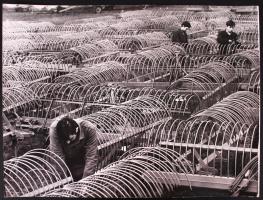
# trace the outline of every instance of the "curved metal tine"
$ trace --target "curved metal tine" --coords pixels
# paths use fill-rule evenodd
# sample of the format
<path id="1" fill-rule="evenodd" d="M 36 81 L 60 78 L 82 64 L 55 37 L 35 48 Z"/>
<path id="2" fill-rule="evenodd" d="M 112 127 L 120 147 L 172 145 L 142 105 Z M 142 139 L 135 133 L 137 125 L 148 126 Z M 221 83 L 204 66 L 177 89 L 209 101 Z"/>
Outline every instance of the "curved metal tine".
<path id="1" fill-rule="evenodd" d="M 52 182 L 53 180 L 51 176 L 49 175 L 54 175 L 54 171 L 56 173 L 58 174 L 58 172 L 56 172 L 55 167 L 52 166 L 53 170 L 51 170 L 51 172 L 53 171 L 53 173 L 50 174 L 48 170 L 45 169 L 45 167 L 49 167 L 50 170 L 50 166 L 48 166 L 49 162 L 45 161 L 45 160 L 40 158 L 36 156 L 30 155 L 25 156 L 33 159 L 29 159 L 28 160 L 35 163 L 35 164 L 40 167 L 37 167 L 35 168 L 43 178 L 41 180 L 44 178 L 45 182 L 41 181 L 41 183 L 45 183 L 46 182 L 45 186 L 46 185 L 48 185 L 50 181 Z M 42 166 L 40 163 L 33 161 L 35 160 L 31 160 L 36 158 L 37 160 L 43 162 L 41 163 L 46 165 Z M 42 168 L 43 172 L 45 172 L 45 174 L 40 171 L 42 170 L 38 168 Z M 27 160 L 25 157 L 22 159 Z M 55 176 L 57 180 L 58 180 L 57 176 Z M 49 182 L 48 180 L 47 178 L 49 178 Z"/>
<path id="2" fill-rule="evenodd" d="M 115 197 L 131 197 L 131 194 L 126 192 L 125 188 L 120 184 L 126 185 L 124 186 L 128 187 L 127 183 L 122 179 L 119 180 L 120 182 L 115 181 L 115 176 L 109 176 L 112 174 L 107 174 L 107 172 L 101 171 L 97 171 L 96 174 L 91 180 L 88 178 L 83 179 L 78 182 L 83 182 L 84 184 L 89 183 L 92 185 L 97 181 L 97 182 L 101 182 L 102 185 L 103 183 L 103 188 L 107 188 Z M 110 187 L 107 186 L 110 185 Z M 94 178 L 94 182 L 93 180 Z"/>
<path id="3" fill-rule="evenodd" d="M 39 178 L 38 174 L 36 173 L 34 169 L 35 165 L 34 164 L 40 165 L 39 164 L 30 159 L 28 159 L 24 154 L 23 156 L 15 158 L 12 159 L 7 161 L 8 162 L 12 163 L 13 161 L 14 165 L 15 166 L 22 165 L 29 169 L 31 170 L 29 171 L 32 171 L 36 176 L 37 177 Z M 42 185 L 42 181 L 39 179 L 38 179 L 40 182 Z"/>
<path id="4" fill-rule="evenodd" d="M 172 168 L 171 167 L 173 166 L 168 165 L 166 166 L 164 162 L 159 162 L 161 161 L 156 158 L 147 156 L 148 155 L 144 155 L 140 156 L 140 155 L 133 158 L 136 159 L 131 161 L 136 163 L 138 163 L 136 162 L 142 163 L 142 160 L 146 160 L 145 161 L 146 168 L 151 170 L 158 171 L 160 170 L 160 168 L 168 172 L 169 170 L 170 172 Z M 165 180 L 168 178 L 166 177 L 162 177 L 161 175 L 162 182 L 164 182 L 167 189 L 170 190 L 172 189 L 172 185 L 169 184 L 170 180 Z M 153 161 L 151 162 L 158 164 L 158 167 L 149 163 L 149 161 Z M 159 185 L 160 189 L 162 192 L 162 185 Z M 161 194 L 162 193 L 158 194 L 161 195 Z M 177 176 L 176 178 L 178 179 Z M 160 156 L 159 154 L 158 156 Z"/>
<path id="5" fill-rule="evenodd" d="M 166 151 L 165 152 L 167 157 L 167 153 L 169 150 L 172 154 L 171 160 L 174 160 L 173 156 L 175 156 L 174 153 L 178 155 L 180 157 L 185 160 L 189 167 L 190 167 L 190 166 L 188 162 L 189 161 L 187 161 L 176 152 L 173 151 L 169 149 L 165 148 L 153 147 L 154 148 L 149 147 L 151 148 L 145 148 L 141 151 L 137 152 L 140 154 L 144 151 L 146 150 L 146 154 L 148 152 L 153 153 L 152 150 L 154 150 L 154 152 L 158 153 L 156 154 L 160 156 L 160 150 Z M 166 161 L 168 159 L 164 157 L 163 157 Z M 180 159 L 175 159 L 178 160 L 181 162 Z M 171 169 L 173 172 L 173 167 Z M 179 168 L 181 167 L 177 165 Z M 190 183 L 189 181 L 189 185 L 191 185 Z M 176 176 L 175 178 L 178 179 Z M 167 170 L 168 169 L 164 170 L 167 171 Z M 184 164 L 183 167 L 184 169 Z M 187 176 L 186 178 L 188 179 Z M 188 168 L 190 169 L 192 168 Z M 172 179 L 174 180 L 176 179 Z M 169 155 L 168 156 L 169 158 Z"/>
<path id="6" fill-rule="evenodd" d="M 145 166 L 147 168 L 151 167 L 149 166 L 153 166 L 152 165 L 148 165 L 150 164 L 146 161 L 142 161 L 141 158 L 135 155 L 135 157 L 133 158 L 134 157 L 128 157 L 130 158 L 126 161 L 129 162 L 135 163 L 133 164 L 131 165 L 134 167 L 138 165 L 139 164 L 140 166 L 141 164 L 144 170 Z M 139 159 L 141 160 L 136 160 L 136 162 L 135 162 L 134 158 L 140 158 Z M 159 197 L 161 194 L 161 190 L 159 190 Z M 153 179 L 153 183 L 154 183 L 157 181 Z M 154 170 L 158 169 L 155 167 L 156 168 L 152 168 Z M 146 159 L 146 157 L 142 157 L 145 159 Z M 125 158 L 124 163 L 126 159 L 127 158 Z M 136 163 L 136 165 L 134 165 L 134 164 Z M 146 170 L 147 174 L 148 174 L 148 173 Z M 152 177 L 151 178 L 152 180 Z"/>
<path id="7" fill-rule="evenodd" d="M 149 178 L 152 180 L 153 186 L 147 181 L 145 181 L 139 182 L 145 184 L 141 186 L 145 187 L 144 188 L 146 193 L 148 194 L 143 197 L 152 197 L 161 196 L 162 186 L 157 184 L 155 181 L 153 177 L 148 175 L 147 178 Z M 144 169 L 147 164 L 148 163 L 144 161 L 140 161 L 139 165 L 137 162 L 135 164 L 132 159 L 132 161 L 126 160 L 128 161 L 124 161 L 124 169 L 125 171 L 128 167 L 131 171 L 130 172 L 134 171 L 138 171 L 138 176 L 141 177 L 141 173 L 144 172 L 144 175 L 149 173 L 150 172 L 144 171 Z"/>
<path id="8" fill-rule="evenodd" d="M 116 197 L 117 199 L 117 196 L 113 191 L 111 188 L 106 187 L 106 185 L 102 183 L 100 183 L 98 178 L 97 177 L 99 176 L 96 176 L 93 181 L 91 178 L 90 182 L 90 186 L 91 184 L 93 188 L 94 187 L 96 186 L 96 187 L 106 193 L 104 194 L 102 194 L 106 197 L 111 198 Z M 86 182 L 85 183 L 86 185 Z"/>
<path id="9" fill-rule="evenodd" d="M 175 156 L 177 158 L 174 161 L 175 166 L 179 168 L 184 174 L 189 184 L 190 189 L 192 189 L 191 187 L 191 183 L 189 179 L 188 178 L 187 174 L 190 173 L 194 173 L 194 171 L 192 167 L 191 168 L 191 163 L 187 160 L 186 160 L 185 156 L 183 156 L 172 150 L 173 152 L 170 153 L 173 155 L 169 156 L 171 155 L 168 156 L 171 157 L 172 160 Z M 177 176 L 173 178 L 176 178 L 178 182 L 180 182 Z M 165 151 L 169 150 L 172 151 L 169 149 L 164 149 Z M 180 163 L 180 165 L 177 164 L 178 160 Z M 188 170 L 187 171 L 187 166 L 190 169 Z M 175 155 L 173 154 L 177 154 L 177 156 Z M 182 161 L 180 160 L 184 160 L 184 162 Z M 185 164 L 186 162 L 186 166 Z"/>
<path id="10" fill-rule="evenodd" d="M 148 143 L 147 146 L 149 146 L 153 145 L 153 146 L 157 145 L 162 138 L 161 136 L 160 138 L 158 133 L 162 131 L 163 131 L 162 126 L 165 126 L 165 123 L 162 123 L 158 125 L 157 129 L 157 131 L 155 127 L 152 127 L 150 134 L 151 134 L 148 139 Z M 153 140 L 152 137 L 154 136 L 155 136 Z M 157 143 L 157 139 L 158 137 L 158 141 Z M 152 141 L 151 143 L 149 142 Z M 154 130 L 154 134 L 153 132 Z"/>
<path id="11" fill-rule="evenodd" d="M 34 185 L 36 188 L 38 187 L 35 181 L 26 170 L 14 163 L 14 164 L 11 162 L 5 162 L 4 166 L 5 168 L 4 170 L 6 171 L 7 169 L 9 170 L 16 176 L 20 179 L 25 189 L 26 187 L 27 188 L 27 193 L 28 192 L 30 191 L 28 189 L 26 185 L 25 187 L 25 183 L 21 180 L 18 174 L 18 173 L 22 175 L 22 177 L 21 178 L 25 178 L 27 182 L 27 184 L 28 182 L 33 191 L 34 187 L 33 186 Z M 7 167 L 9 166 L 13 168 L 15 169 L 13 170 L 9 169 Z M 30 180 L 28 178 L 29 176 Z M 33 183 L 34 183 L 33 185 L 32 184 Z M 17 170 L 18 169 L 20 170 Z"/>
<path id="12" fill-rule="evenodd" d="M 98 188 L 94 187 L 94 183 L 93 185 L 84 184 L 86 185 L 84 185 L 78 182 L 75 183 L 70 185 L 70 187 L 68 185 L 64 187 L 71 188 L 69 189 L 75 192 L 76 191 L 78 191 L 81 195 L 83 197 L 90 197 L 90 196 L 94 198 L 99 197 L 107 197 L 105 193 L 104 195 L 105 190 L 102 191 L 101 188 Z"/>
<path id="13" fill-rule="evenodd" d="M 121 168 L 118 168 L 118 164 L 120 163 L 117 163 L 117 165 L 112 167 L 108 167 L 104 170 L 99 173 L 105 173 L 110 179 L 115 180 L 115 185 L 116 183 L 118 184 L 117 188 L 119 189 L 114 188 L 120 193 L 116 195 L 123 195 L 119 197 L 135 197 L 142 196 L 141 193 L 140 186 L 138 189 L 139 180 L 135 175 L 131 174 L 129 174 L 129 177 L 126 173 L 128 172 L 122 170 Z M 137 185 L 133 185 L 132 182 L 131 182 L 127 180 L 134 179 L 138 181 L 132 181 Z M 133 195 L 135 196 L 132 196 Z"/>
<path id="14" fill-rule="evenodd" d="M 13 180 L 13 183 L 17 183 L 16 184 L 20 190 L 20 192 L 23 194 L 25 192 L 21 187 L 20 189 L 20 184 L 24 189 L 25 187 L 26 192 L 29 192 L 28 187 L 27 187 L 25 182 L 20 178 L 19 174 L 22 174 L 22 177 L 26 177 L 25 178 L 31 187 L 31 189 L 33 189 L 33 185 L 32 187 L 31 183 L 24 174 L 17 170 L 17 169 L 21 169 L 20 170 L 25 172 L 26 171 L 22 168 L 18 166 L 13 164 L 10 162 L 6 162 L 5 165 L 4 173 L 6 177 L 7 176 Z M 14 175 L 12 177 L 11 174 L 7 173 L 7 169 Z M 6 178 L 3 180 L 9 184 L 9 182 Z M 14 179 L 16 176 L 19 181 L 18 181 Z M 8 167 L 11 167 L 11 169 L 6 168 Z M 26 174 L 28 174 L 27 171 Z M 12 186 L 11 188 L 13 188 Z"/>
<path id="15" fill-rule="evenodd" d="M 56 197 L 85 197 L 82 193 L 78 191 L 74 191 L 74 190 L 70 188 L 64 187 L 65 188 L 61 188 L 53 190 L 52 190 L 48 193 L 42 196 L 49 197 L 49 196 L 53 197 L 53 195 Z"/>
<path id="16" fill-rule="evenodd" d="M 66 177 L 68 176 L 67 173 L 69 173 L 69 176 L 72 177 L 69 169 L 62 159 L 62 158 L 57 155 L 53 152 L 47 149 L 33 149 L 29 151 L 24 154 L 24 155 L 28 155 L 28 154 L 30 155 L 32 153 L 36 153 L 41 155 L 42 156 L 48 157 L 48 158 L 53 160 L 54 164 L 55 162 L 56 164 L 62 171 L 64 176 Z M 51 168 L 53 169 L 53 166 Z M 64 169 L 65 167 L 66 171 Z M 51 170 L 53 171 L 55 170 L 53 170 Z M 43 152 L 45 153 L 42 153 Z M 50 166 L 50 163 L 49 164 Z M 60 175 L 59 176 L 60 178 Z"/>
<path id="17" fill-rule="evenodd" d="M 8 189 L 7 190 L 11 192 L 9 193 L 11 197 L 14 196 L 18 196 L 20 195 L 16 189 L 14 188 L 14 184 L 17 186 L 20 191 L 23 191 L 21 187 L 19 185 L 14 179 L 13 177 L 8 174 L 5 173 L 6 176 L 12 180 L 12 184 L 10 183 L 8 182 L 10 181 L 5 181 L 5 185 L 6 185 L 6 183 L 9 187 L 8 188 L 5 186 L 5 190 Z M 12 191 L 9 190 L 12 189 Z"/>
<path id="18" fill-rule="evenodd" d="M 129 194 L 132 190 L 135 195 L 134 197 L 148 197 L 147 193 L 147 189 L 143 182 L 140 179 L 140 172 L 142 171 L 139 171 L 135 168 L 130 169 L 128 164 L 126 167 L 126 162 L 124 167 L 122 164 L 122 162 L 118 162 L 117 165 L 114 166 L 109 169 L 113 176 L 120 175 L 119 178 L 121 177 L 125 179 L 124 180 L 125 182 L 130 184 L 126 189 Z M 123 175 L 125 177 L 122 177 Z"/>

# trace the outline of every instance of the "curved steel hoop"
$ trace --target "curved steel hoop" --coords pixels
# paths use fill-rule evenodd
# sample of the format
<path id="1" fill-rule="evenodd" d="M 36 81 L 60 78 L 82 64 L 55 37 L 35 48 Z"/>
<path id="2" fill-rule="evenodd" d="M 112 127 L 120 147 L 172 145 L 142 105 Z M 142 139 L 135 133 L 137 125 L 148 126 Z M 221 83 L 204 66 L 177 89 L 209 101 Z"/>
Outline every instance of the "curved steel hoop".
<path id="1" fill-rule="evenodd" d="M 34 196 L 39 196 L 40 194 L 44 194 L 48 191 L 61 186 L 67 183 L 72 182 L 72 178 L 69 170 L 65 163 L 62 160 L 62 159 L 52 152 L 45 149 L 35 149 L 28 152 L 22 156 L 15 158 L 9 160 L 4 162 L 4 173 L 5 193 L 5 197 Z"/>

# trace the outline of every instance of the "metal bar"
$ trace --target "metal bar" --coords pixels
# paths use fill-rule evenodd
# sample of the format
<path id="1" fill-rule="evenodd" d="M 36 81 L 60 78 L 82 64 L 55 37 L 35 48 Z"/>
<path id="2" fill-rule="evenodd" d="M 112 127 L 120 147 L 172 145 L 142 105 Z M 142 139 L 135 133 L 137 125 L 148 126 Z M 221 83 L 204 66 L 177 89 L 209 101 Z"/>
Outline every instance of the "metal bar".
<path id="1" fill-rule="evenodd" d="M 56 53 L 60 53 L 60 51 L 54 50 L 26 50 L 21 52 L 30 53 L 50 53 L 51 54 Z"/>
<path id="2" fill-rule="evenodd" d="M 55 188 L 66 184 L 72 181 L 73 180 L 72 177 L 68 177 L 52 184 L 50 184 L 48 185 L 33 191 L 29 193 L 27 193 L 21 196 L 22 197 L 30 197 L 39 195 L 45 192 Z"/>
<path id="3" fill-rule="evenodd" d="M 166 77 L 170 75 L 170 71 L 169 73 L 162 75 L 159 76 L 144 82 L 144 83 L 148 83 L 153 82 L 162 78 Z"/>
<path id="4" fill-rule="evenodd" d="M 232 183 L 235 179 L 235 178 L 224 177 L 216 176 L 200 175 L 192 174 L 188 174 L 186 175 L 182 173 L 176 173 L 176 175 L 178 175 L 180 181 L 180 185 L 185 186 L 189 186 L 189 180 L 190 182 L 192 187 L 197 187 L 214 189 L 225 190 L 229 190 Z M 146 171 L 142 176 L 146 181 L 151 182 L 153 178 L 154 179 L 159 183 L 164 183 L 164 180 L 168 180 L 171 183 L 175 181 L 173 177 L 175 177 L 174 173 L 172 172 L 151 171 L 150 171 Z M 257 193 L 258 189 L 258 181 L 250 181 L 250 183 L 246 189 L 247 192 Z M 148 179 L 150 173 L 152 179 Z M 242 179 L 244 180 L 240 183 L 247 181 L 247 179 Z M 162 177 L 166 177 L 165 179 Z"/>
<path id="5" fill-rule="evenodd" d="M 173 146 L 184 147 L 200 148 L 204 149 L 217 150 L 221 151 L 221 150 L 243 152 L 247 152 L 258 153 L 258 149 L 249 148 L 237 147 L 232 147 L 228 145 L 219 146 L 217 145 L 212 145 L 200 144 L 182 143 L 168 142 L 164 141 L 166 142 L 160 142 L 159 144 L 163 146 L 168 146 L 175 147 Z"/>
<path id="6" fill-rule="evenodd" d="M 37 82 L 40 82 L 48 79 L 52 77 L 49 76 L 44 76 L 46 77 L 42 77 L 38 79 L 36 79 L 32 81 L 28 82 L 29 84 Z"/>
<path id="7" fill-rule="evenodd" d="M 121 86 L 132 88 L 140 88 L 149 87 L 153 87 L 153 83 L 137 82 L 111 82 L 111 83 Z M 169 82 L 155 82 L 154 84 L 154 88 L 163 89 L 165 89 L 170 85 Z"/>
<path id="8" fill-rule="evenodd" d="M 83 105 L 83 101 L 78 101 L 62 100 L 56 100 L 57 103 L 63 103 L 72 104 L 76 104 Z M 91 102 L 85 102 L 85 107 L 92 105 L 105 106 L 112 106 L 117 104 L 111 104 L 107 103 L 103 104 L 105 103 L 99 103 L 93 102 L 95 103 Z M 41 99 L 41 101 L 44 101 L 49 102 L 53 100 L 49 99 Z M 81 110 L 82 106 L 81 108 L 77 108 L 80 110 Z"/>
<path id="9" fill-rule="evenodd" d="M 86 102 L 84 107 L 93 106 L 108 106 L 108 107 L 116 105 L 123 105 L 121 104 L 105 103 L 101 103 L 93 102 L 95 103 L 90 102 Z M 165 111 L 164 109 L 148 108 L 133 106 L 131 107 L 134 108 L 147 110 L 154 111 Z M 83 102 L 71 101 L 56 100 L 57 103 L 67 103 L 78 104 L 83 105 Z M 78 108 L 69 112 L 70 113 L 72 114 L 73 113 L 80 111 L 82 108 L 83 107 L 79 108 Z M 178 112 L 180 113 L 185 111 L 171 110 L 171 112 Z M 43 99 L 43 101 L 51 101 L 53 100 Z M 125 104 L 124 106 L 126 106 Z M 186 111 L 185 113 L 187 113 Z M 190 115 L 190 112 L 189 113 Z"/>
<path id="10" fill-rule="evenodd" d="M 118 52 L 113 52 L 105 54 L 99 56 L 93 57 L 82 61 L 82 63 L 85 63 L 91 61 L 95 59 L 100 58 L 107 56 L 113 55 L 117 54 L 116 55 L 120 53 Z"/>
<path id="11" fill-rule="evenodd" d="M 154 74 L 154 72 L 149 72 L 151 73 L 144 74 L 140 76 L 138 76 L 134 78 L 128 80 L 128 82 L 140 82 L 142 78 L 150 76 Z"/>
<path id="12" fill-rule="evenodd" d="M 168 118 L 165 118 L 159 121 L 155 122 L 152 124 L 150 124 L 144 127 L 138 128 L 133 128 L 133 131 L 131 133 L 127 133 L 129 131 L 127 131 L 126 130 L 126 134 L 121 137 L 117 138 L 118 139 L 111 140 L 98 146 L 98 150 L 100 150 L 110 146 L 119 142 L 135 136 L 143 132 L 153 128 L 155 126 L 159 125 L 159 124 L 171 119 L 171 117 L 166 117 Z"/>
<path id="13" fill-rule="evenodd" d="M 47 112 L 46 115 L 44 122 L 42 126 L 42 128 L 45 127 L 47 120 L 49 114 L 52 106 L 55 100 L 56 99 L 52 99 L 52 100 L 49 107 Z"/>
<path id="14" fill-rule="evenodd" d="M 26 85 L 31 84 L 36 82 L 40 82 L 44 80 L 46 80 L 52 77 L 48 76 L 44 76 L 46 77 L 41 77 L 41 78 L 26 82 L 19 81 L 9 80 L 5 83 L 20 83 L 21 82 Z"/>
<path id="15" fill-rule="evenodd" d="M 130 80 L 127 82 L 108 82 L 115 85 L 117 85 L 132 88 L 137 88 L 152 87 L 153 84 L 149 82 L 131 82 Z M 206 91 L 193 88 L 191 89 L 193 90 L 176 90 L 176 92 L 181 93 L 189 93 L 193 92 L 197 93 L 204 92 L 214 92 L 215 90 L 206 90 Z M 155 81 L 154 88 L 161 89 L 166 89 L 171 84 L 168 82 L 156 82 Z M 222 88 L 224 85 L 216 83 L 210 83 L 208 84 L 214 88 L 221 87 L 218 89 L 216 91 Z M 239 87 L 245 87 L 247 88 L 249 84 L 247 83 L 239 83 Z M 192 84 L 184 83 L 185 85 L 185 87 L 192 87 Z M 227 83 L 228 86 L 236 85 L 236 83 Z M 209 96 L 211 95 L 210 93 Z"/>
<path id="16" fill-rule="evenodd" d="M 10 109 L 15 108 L 27 103 L 28 103 L 35 100 L 31 99 L 28 101 L 22 102 L 11 105 L 4 108 L 3 107 L 3 111 L 12 110 Z"/>

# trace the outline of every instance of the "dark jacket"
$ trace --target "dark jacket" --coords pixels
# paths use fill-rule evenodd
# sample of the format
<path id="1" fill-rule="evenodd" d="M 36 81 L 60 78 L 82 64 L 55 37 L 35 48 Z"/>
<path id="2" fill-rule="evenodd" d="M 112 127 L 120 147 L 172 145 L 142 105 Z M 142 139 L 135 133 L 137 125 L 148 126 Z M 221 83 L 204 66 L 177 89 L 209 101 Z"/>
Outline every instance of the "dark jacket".
<path id="1" fill-rule="evenodd" d="M 233 43 L 228 41 L 230 40 L 234 41 L 232 42 L 236 44 L 240 43 L 236 40 L 238 40 L 238 36 L 235 32 L 231 32 L 230 36 L 224 29 L 224 31 L 220 31 L 218 34 L 217 38 L 217 42 L 220 44 L 229 44 Z"/>
<path id="2" fill-rule="evenodd" d="M 188 43 L 188 39 L 187 36 L 186 31 L 184 31 L 180 29 L 179 29 L 176 31 L 172 32 L 172 42 L 177 43 Z"/>
<path id="3" fill-rule="evenodd" d="M 218 53 L 223 54 L 227 54 L 234 53 L 236 49 L 236 45 L 240 45 L 240 43 L 236 40 L 238 40 L 238 36 L 235 32 L 231 32 L 230 36 L 224 29 L 224 31 L 220 31 L 217 36 L 217 41 L 220 45 L 219 46 L 220 52 Z M 231 41 L 231 42 L 229 41 L 230 39 Z"/>
<path id="4" fill-rule="evenodd" d="M 90 122 L 80 119 L 74 119 L 79 124 L 80 128 L 80 133 L 79 137 L 73 143 L 69 144 L 62 143 L 59 139 L 56 133 L 56 128 L 58 120 L 54 121 L 51 125 L 49 135 L 50 133 L 50 150 L 55 153 L 63 159 L 66 163 L 70 170 L 73 177 L 74 181 L 76 181 L 87 176 L 94 174 L 96 169 L 98 157 L 97 148 L 98 144 L 96 130 L 94 126 Z"/>

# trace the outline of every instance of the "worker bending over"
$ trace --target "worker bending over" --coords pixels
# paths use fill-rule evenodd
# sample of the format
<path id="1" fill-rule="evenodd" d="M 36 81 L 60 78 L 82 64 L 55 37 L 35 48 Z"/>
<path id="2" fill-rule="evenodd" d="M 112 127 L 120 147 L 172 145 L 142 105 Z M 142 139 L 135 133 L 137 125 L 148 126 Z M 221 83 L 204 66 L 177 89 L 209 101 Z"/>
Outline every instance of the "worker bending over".
<path id="1" fill-rule="evenodd" d="M 49 135 L 50 133 L 50 150 L 62 158 L 68 166 L 71 173 L 74 181 L 77 181 L 95 173 L 98 158 L 97 149 L 98 144 L 96 130 L 94 126 L 89 122 L 82 119 L 73 119 L 67 116 L 60 119 L 54 121 L 51 125 Z"/>

